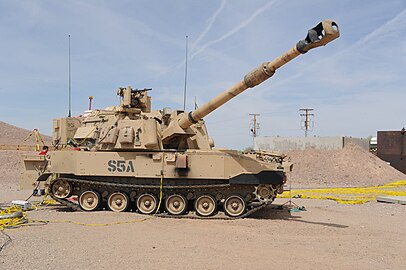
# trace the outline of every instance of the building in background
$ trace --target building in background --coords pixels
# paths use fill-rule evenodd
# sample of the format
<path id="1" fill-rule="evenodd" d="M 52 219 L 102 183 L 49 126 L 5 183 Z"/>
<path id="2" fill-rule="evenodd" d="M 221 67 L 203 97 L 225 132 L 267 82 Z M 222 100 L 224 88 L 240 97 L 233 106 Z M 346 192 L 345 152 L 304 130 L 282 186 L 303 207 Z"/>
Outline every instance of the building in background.
<path id="1" fill-rule="evenodd" d="M 254 138 L 254 150 L 265 150 L 277 152 L 284 152 L 292 150 L 304 150 L 308 149 L 331 150 L 339 150 L 349 143 L 355 144 L 359 146 L 369 152 L 369 139 L 363 138 L 341 137 L 274 137 L 268 137 L 258 137 Z"/>
<path id="2" fill-rule="evenodd" d="M 404 128 L 399 131 L 377 131 L 377 156 L 388 163 L 395 168 L 404 173 L 406 173 L 406 132 Z"/>

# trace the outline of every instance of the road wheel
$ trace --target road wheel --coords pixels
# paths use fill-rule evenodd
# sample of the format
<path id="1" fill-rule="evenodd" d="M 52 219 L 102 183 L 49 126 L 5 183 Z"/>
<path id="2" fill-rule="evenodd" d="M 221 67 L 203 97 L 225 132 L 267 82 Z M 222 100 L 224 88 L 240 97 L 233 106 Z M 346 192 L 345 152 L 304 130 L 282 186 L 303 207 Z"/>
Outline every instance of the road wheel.
<path id="1" fill-rule="evenodd" d="M 157 200 L 155 196 L 152 194 L 142 194 L 137 200 L 137 207 L 140 213 L 145 214 L 150 214 L 156 211 L 157 204 Z"/>
<path id="2" fill-rule="evenodd" d="M 96 210 L 99 206 L 101 201 L 99 193 L 98 193 L 95 191 L 86 191 L 82 193 L 79 198 L 79 204 L 83 210 L 88 211 L 92 211 Z"/>
<path id="3" fill-rule="evenodd" d="M 198 197 L 195 202 L 195 210 L 198 215 L 206 217 L 214 214 L 217 208 L 217 205 L 215 199 L 210 195 L 203 195 L 199 197 Z"/>
<path id="4" fill-rule="evenodd" d="M 166 199 L 166 201 L 165 206 L 167 211 L 171 214 L 174 215 L 179 215 L 183 214 L 186 210 L 187 204 L 187 202 L 184 196 L 179 194 L 174 194 L 170 196 Z"/>
<path id="5" fill-rule="evenodd" d="M 232 195 L 227 198 L 224 203 L 224 210 L 227 215 L 232 217 L 236 217 L 241 215 L 245 212 L 246 208 L 246 204 L 244 199 L 241 196 L 237 195 Z"/>
<path id="6" fill-rule="evenodd" d="M 128 196 L 124 193 L 118 192 L 114 192 L 116 193 L 111 194 L 108 199 L 107 202 L 108 206 L 112 211 L 117 212 L 122 212 L 126 210 L 128 208 L 129 204 L 129 200 Z"/>

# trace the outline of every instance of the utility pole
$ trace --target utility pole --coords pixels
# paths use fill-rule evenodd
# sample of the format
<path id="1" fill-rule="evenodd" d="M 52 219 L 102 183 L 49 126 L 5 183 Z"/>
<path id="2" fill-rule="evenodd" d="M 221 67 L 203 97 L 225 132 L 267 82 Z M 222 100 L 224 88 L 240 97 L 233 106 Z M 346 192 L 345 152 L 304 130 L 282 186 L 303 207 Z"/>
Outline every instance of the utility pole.
<path id="1" fill-rule="evenodd" d="M 250 125 L 250 131 L 253 137 L 253 147 L 254 149 L 255 141 L 256 136 L 257 138 L 259 127 L 259 123 L 257 121 L 257 116 L 260 116 L 260 114 L 248 114 L 253 117 L 252 122 Z"/>
<path id="2" fill-rule="evenodd" d="M 253 116 L 252 123 L 250 126 L 250 130 L 252 134 L 252 135 L 254 138 L 258 135 L 259 123 L 257 123 L 257 116 L 260 116 L 260 114 L 250 114 L 248 115 Z"/>
<path id="3" fill-rule="evenodd" d="M 310 127 L 310 117 L 314 116 L 314 113 L 308 113 L 312 111 L 315 109 L 307 108 L 301 108 L 303 109 L 299 109 L 299 111 L 303 111 L 305 113 L 300 114 L 300 116 L 305 117 L 304 124 L 305 136 L 306 138 Z"/>
<path id="4" fill-rule="evenodd" d="M 68 117 L 71 117 L 71 48 L 70 41 L 71 37 L 72 36 L 68 35 L 69 43 L 69 69 L 68 73 L 69 77 L 69 107 Z"/>

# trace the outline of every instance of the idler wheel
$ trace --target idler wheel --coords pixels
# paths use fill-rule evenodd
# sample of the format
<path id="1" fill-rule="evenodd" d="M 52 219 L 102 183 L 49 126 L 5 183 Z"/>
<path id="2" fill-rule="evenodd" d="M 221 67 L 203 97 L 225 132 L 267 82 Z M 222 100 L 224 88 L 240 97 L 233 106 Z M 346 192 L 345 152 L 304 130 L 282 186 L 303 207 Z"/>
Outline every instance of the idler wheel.
<path id="1" fill-rule="evenodd" d="M 51 190 L 55 197 L 62 199 L 66 198 L 70 196 L 72 192 L 72 188 L 71 184 L 67 181 L 63 179 L 57 179 L 52 185 L 52 186 Z"/>
<path id="2" fill-rule="evenodd" d="M 116 193 L 112 193 L 108 198 L 107 202 L 108 206 L 112 211 L 117 212 L 122 212 L 126 210 L 128 208 L 129 204 L 129 200 L 128 196 L 124 193 L 118 192 L 114 192 Z"/>
<path id="3" fill-rule="evenodd" d="M 153 213 L 156 209 L 157 205 L 157 201 L 156 197 L 152 194 L 142 194 L 137 200 L 137 207 L 140 213 L 145 214 L 149 214 Z"/>
<path id="4" fill-rule="evenodd" d="M 229 196 L 225 201 L 224 206 L 224 210 L 227 215 L 232 217 L 236 217 L 241 215 L 245 212 L 246 208 L 246 203 L 244 199 L 241 196 L 237 195 L 231 195 L 233 196 Z"/>
<path id="5" fill-rule="evenodd" d="M 214 214 L 217 208 L 217 205 L 215 199 L 210 195 L 202 195 L 196 199 L 194 207 L 197 214 L 201 216 L 205 216 L 206 217 Z"/>
<path id="6" fill-rule="evenodd" d="M 82 193 L 79 198 L 79 204 L 83 210 L 88 211 L 93 211 L 97 209 L 99 207 L 101 200 L 99 193 L 95 191 L 86 191 Z"/>
<path id="7" fill-rule="evenodd" d="M 166 209 L 170 214 L 175 215 L 180 215 L 184 213 L 186 209 L 187 205 L 187 202 L 184 196 L 179 194 L 173 194 L 166 199 L 165 205 Z"/>

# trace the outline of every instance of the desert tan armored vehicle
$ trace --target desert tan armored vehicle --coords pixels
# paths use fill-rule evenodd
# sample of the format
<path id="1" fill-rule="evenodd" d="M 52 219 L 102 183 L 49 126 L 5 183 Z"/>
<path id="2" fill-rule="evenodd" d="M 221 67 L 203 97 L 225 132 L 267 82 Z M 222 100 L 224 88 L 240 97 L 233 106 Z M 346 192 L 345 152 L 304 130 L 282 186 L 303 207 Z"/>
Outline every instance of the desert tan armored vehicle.
<path id="1" fill-rule="evenodd" d="M 193 212 L 202 217 L 212 216 L 221 210 L 231 217 L 244 217 L 273 201 L 278 193 L 283 192 L 283 186 L 286 181 L 285 168 L 282 157 L 271 153 L 260 152 L 242 153 L 231 150 L 215 149 L 213 141 L 209 137 L 203 118 L 217 108 L 247 89 L 254 87 L 271 77 L 277 69 L 296 57 L 307 52 L 313 48 L 325 45 L 339 36 L 338 24 L 330 20 L 325 20 L 309 31 L 305 39 L 300 41 L 292 48 L 271 62 L 265 62 L 246 75 L 242 80 L 197 109 L 188 113 L 167 108 L 151 111 L 151 99 L 147 89 L 118 88 L 117 94 L 122 98 L 119 105 L 100 110 L 92 110 L 77 118 L 63 118 L 53 119 L 53 141 L 57 150 L 48 152 L 45 157 L 27 157 L 25 164 L 27 170 L 26 175 L 34 175 L 39 171 L 38 181 L 47 181 L 50 195 L 58 201 L 75 209 L 90 211 L 104 208 L 119 212 L 131 209 L 143 214 L 163 213 L 167 215 L 183 215 L 189 212 Z"/>

